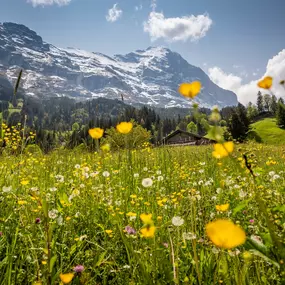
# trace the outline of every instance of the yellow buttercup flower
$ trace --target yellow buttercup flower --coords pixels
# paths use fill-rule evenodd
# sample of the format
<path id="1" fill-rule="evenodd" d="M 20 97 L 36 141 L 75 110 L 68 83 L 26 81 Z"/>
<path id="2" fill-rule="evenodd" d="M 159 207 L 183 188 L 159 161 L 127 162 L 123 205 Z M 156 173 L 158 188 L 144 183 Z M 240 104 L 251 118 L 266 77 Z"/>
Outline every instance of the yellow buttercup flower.
<path id="1" fill-rule="evenodd" d="M 224 204 L 220 205 L 216 205 L 216 210 L 219 211 L 224 212 L 228 210 L 229 208 L 229 204 Z"/>
<path id="2" fill-rule="evenodd" d="M 111 230 L 105 230 L 106 233 L 110 235 L 111 234 L 114 232 Z"/>
<path id="3" fill-rule="evenodd" d="M 151 238 L 154 237 L 156 229 L 156 227 L 154 226 L 147 226 L 143 228 L 140 231 L 143 236 L 143 237 L 147 238 Z"/>
<path id="4" fill-rule="evenodd" d="M 133 124 L 130 122 L 120 122 L 122 123 L 118 124 L 116 128 L 119 133 L 126 134 L 130 133 L 133 128 Z"/>
<path id="5" fill-rule="evenodd" d="M 214 145 L 214 149 L 213 153 L 212 153 L 215 158 L 221 158 L 226 157 L 231 153 L 233 152 L 234 147 L 234 143 L 232 142 L 226 142 L 222 144 L 219 143 Z"/>
<path id="6" fill-rule="evenodd" d="M 266 77 L 262 80 L 258 82 L 258 87 L 265 89 L 270 89 L 272 85 L 273 81 L 273 78 L 269 76 Z"/>
<path id="7" fill-rule="evenodd" d="M 24 180 L 19 183 L 22 183 L 20 184 L 24 186 L 29 184 L 29 181 L 28 180 Z"/>
<path id="8" fill-rule="evenodd" d="M 72 273 L 68 273 L 66 274 L 60 274 L 60 278 L 63 284 L 69 284 L 72 280 L 74 276 L 74 274 Z"/>
<path id="9" fill-rule="evenodd" d="M 152 214 L 142 214 L 141 213 L 140 218 L 144 224 L 149 225 L 149 224 L 153 224 L 152 218 Z"/>
<path id="10" fill-rule="evenodd" d="M 195 97 L 199 94 L 202 86 L 200 82 L 199 81 L 195 81 L 191 83 L 183 83 L 180 85 L 178 90 L 180 94 L 184 96 L 185 97 L 193 99 Z"/>
<path id="11" fill-rule="evenodd" d="M 207 235 L 212 242 L 218 247 L 227 249 L 231 249 L 240 245 L 244 244 L 246 240 L 246 235 L 243 229 L 233 223 L 232 221 L 228 220 L 224 220 L 220 219 L 213 222 L 208 223 L 206 226 L 206 231 Z"/>
<path id="12" fill-rule="evenodd" d="M 100 128 L 92 128 L 94 129 L 89 129 L 89 131 L 88 131 L 90 136 L 94 139 L 99 139 L 103 136 L 104 132 L 104 130 Z"/>

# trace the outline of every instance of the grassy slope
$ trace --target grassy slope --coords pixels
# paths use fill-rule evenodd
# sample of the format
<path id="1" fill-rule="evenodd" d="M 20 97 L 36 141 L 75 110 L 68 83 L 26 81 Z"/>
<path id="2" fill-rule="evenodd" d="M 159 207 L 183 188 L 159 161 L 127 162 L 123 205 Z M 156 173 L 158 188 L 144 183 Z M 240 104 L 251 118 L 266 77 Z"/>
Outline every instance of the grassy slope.
<path id="1" fill-rule="evenodd" d="M 252 124 L 252 130 L 256 131 L 256 132 L 260 137 L 261 138 L 263 143 L 272 144 L 285 144 L 285 130 L 279 128 L 276 124 L 276 119 L 271 118 L 267 118 Z"/>

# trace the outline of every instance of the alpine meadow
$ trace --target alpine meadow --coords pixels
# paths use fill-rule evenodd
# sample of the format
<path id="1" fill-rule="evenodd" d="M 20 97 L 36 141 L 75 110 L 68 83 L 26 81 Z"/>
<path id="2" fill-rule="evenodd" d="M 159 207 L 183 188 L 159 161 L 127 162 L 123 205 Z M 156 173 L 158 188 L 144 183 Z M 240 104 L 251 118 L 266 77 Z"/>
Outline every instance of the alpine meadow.
<path id="1" fill-rule="evenodd" d="M 208 0 L 190 4 L 183 0 L 177 1 L 177 5 L 170 1 L 114 1 L 60 0 L 14 0 L 5 4 L 0 2 L 1 18 L 11 20 L 0 24 L 0 285 L 112 285 L 164 285 L 168 284 L 199 285 L 285 285 L 285 49 L 268 61 L 265 73 L 260 72 L 258 61 L 285 43 L 278 40 L 282 35 L 277 17 L 285 6 L 278 0 L 282 7 L 273 9 L 267 26 L 258 20 L 260 15 L 268 15 L 268 0 L 261 0 L 259 14 L 255 5 L 246 2 L 223 4 L 217 0 L 217 7 Z M 123 53 L 130 47 L 156 42 L 163 42 L 168 47 L 151 47 L 113 56 L 116 50 Z M 36 28 L 57 45 L 49 44 L 26 25 Z M 255 37 L 265 34 L 273 41 L 265 45 Z M 89 52 L 82 49 L 100 48 L 105 53 Z M 65 44 L 78 45 L 78 48 L 61 48 Z M 251 18 L 245 13 L 242 5 L 247 5 Z M 228 37 L 226 51 L 223 37 Z M 223 69 L 214 64 L 220 60 Z M 234 34 L 240 40 L 238 48 Z M 232 66 L 233 59 L 240 64 Z M 253 51 L 258 43 L 260 50 Z"/>

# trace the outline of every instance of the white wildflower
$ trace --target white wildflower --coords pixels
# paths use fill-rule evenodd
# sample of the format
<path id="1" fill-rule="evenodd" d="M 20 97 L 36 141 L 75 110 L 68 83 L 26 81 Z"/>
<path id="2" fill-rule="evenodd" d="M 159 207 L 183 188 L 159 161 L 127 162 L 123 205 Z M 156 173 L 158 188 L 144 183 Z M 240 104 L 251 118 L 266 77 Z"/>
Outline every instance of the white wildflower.
<path id="1" fill-rule="evenodd" d="M 55 177 L 57 181 L 62 183 L 63 181 L 64 183 L 64 176 L 60 175 L 56 175 Z"/>
<path id="2" fill-rule="evenodd" d="M 54 219 L 56 219 L 58 215 L 58 210 L 54 209 L 52 211 L 51 209 L 48 213 L 49 218 Z"/>
<path id="3" fill-rule="evenodd" d="M 105 171 L 101 174 L 105 177 L 109 177 L 110 175 L 111 174 L 107 171 Z"/>
<path id="4" fill-rule="evenodd" d="M 48 189 L 50 190 L 48 191 L 55 192 L 58 190 L 56 187 L 52 187 Z"/>
<path id="5" fill-rule="evenodd" d="M 184 219 L 178 216 L 176 216 L 172 218 L 172 223 L 173 225 L 178 227 L 183 225 L 184 223 Z"/>
<path id="6" fill-rule="evenodd" d="M 148 188 L 146 187 L 151 187 L 153 184 L 153 180 L 150 178 L 146 178 L 142 180 L 142 186 Z"/>
<path id="7" fill-rule="evenodd" d="M 63 223 L 63 217 L 61 216 L 59 216 L 56 221 L 57 221 L 57 224 L 61 226 Z"/>
<path id="8" fill-rule="evenodd" d="M 3 192 L 8 193 L 12 191 L 12 186 L 3 186 L 2 190 Z"/>
<path id="9" fill-rule="evenodd" d="M 196 235 L 194 233 L 188 232 L 187 234 L 185 231 L 182 235 L 182 236 L 184 240 L 192 240 L 196 239 Z"/>
<path id="10" fill-rule="evenodd" d="M 157 179 L 159 181 L 163 181 L 164 177 L 163 179 L 163 176 L 158 176 Z"/>

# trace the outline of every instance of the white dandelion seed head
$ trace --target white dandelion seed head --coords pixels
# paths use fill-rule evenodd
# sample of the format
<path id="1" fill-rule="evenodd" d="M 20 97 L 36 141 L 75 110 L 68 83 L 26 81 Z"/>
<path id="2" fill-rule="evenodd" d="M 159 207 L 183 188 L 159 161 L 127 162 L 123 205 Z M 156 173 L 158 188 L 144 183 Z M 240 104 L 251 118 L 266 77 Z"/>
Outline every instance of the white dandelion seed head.
<path id="1" fill-rule="evenodd" d="M 184 219 L 178 216 L 176 216 L 172 218 L 172 223 L 173 225 L 178 227 L 183 225 L 184 223 Z"/>
<path id="2" fill-rule="evenodd" d="M 152 186 L 153 184 L 153 180 L 150 178 L 146 178 L 142 180 L 142 186 L 147 188 Z"/>
<path id="3" fill-rule="evenodd" d="M 193 240 L 197 238 L 195 234 L 190 232 L 184 232 L 182 235 L 183 239 L 186 240 Z"/>
<path id="4" fill-rule="evenodd" d="M 51 209 L 48 213 L 49 218 L 52 219 L 56 219 L 58 215 L 58 210 L 54 209 L 52 211 Z"/>
<path id="5" fill-rule="evenodd" d="M 52 187 L 48 189 L 50 190 L 48 191 L 52 192 L 56 192 L 58 189 L 56 187 Z"/>
<path id="6" fill-rule="evenodd" d="M 12 191 L 12 186 L 3 186 L 2 189 L 3 192 L 8 193 Z"/>
<path id="7" fill-rule="evenodd" d="M 111 174 L 107 171 L 105 171 L 101 174 L 105 177 L 109 177 L 110 175 Z"/>

